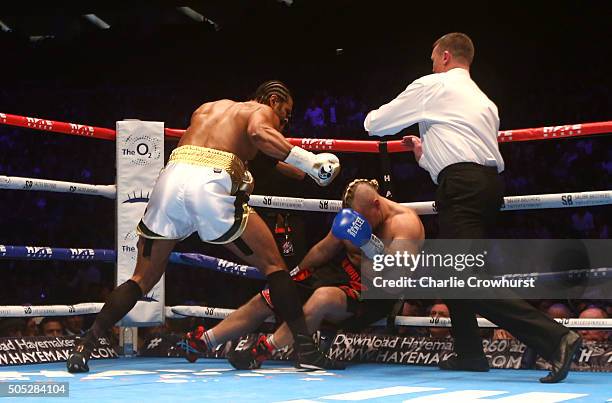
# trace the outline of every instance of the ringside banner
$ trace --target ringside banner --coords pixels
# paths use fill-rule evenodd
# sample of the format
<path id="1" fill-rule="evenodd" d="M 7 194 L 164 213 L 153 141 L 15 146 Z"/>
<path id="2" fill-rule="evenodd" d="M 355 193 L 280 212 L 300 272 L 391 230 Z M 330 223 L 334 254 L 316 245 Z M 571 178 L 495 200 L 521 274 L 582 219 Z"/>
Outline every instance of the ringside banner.
<path id="1" fill-rule="evenodd" d="M 351 362 L 369 362 L 435 366 L 453 354 L 453 338 L 436 338 L 425 336 L 407 336 L 376 334 L 338 333 L 335 337 L 330 335 L 329 340 L 319 339 L 321 347 L 334 359 Z M 492 368 L 505 369 L 529 368 L 534 369 L 550 369 L 550 364 L 516 339 L 499 339 L 483 338 L 482 343 L 484 352 Z M 612 372 L 612 363 L 610 359 L 612 352 L 612 343 L 590 341 L 584 343 L 574 358 L 570 369 L 574 371 L 589 371 Z M 145 339 L 140 355 L 152 357 L 179 357 L 184 354 L 177 346 L 180 336 L 169 334 L 154 334 Z M 206 354 L 206 358 L 225 358 L 230 350 L 242 350 L 252 348 L 262 333 L 253 333 L 219 346 Z M 273 356 L 272 360 L 292 360 L 292 349 L 284 348 L 277 351 Z"/>
<path id="2" fill-rule="evenodd" d="M 56 362 L 66 361 L 74 346 L 75 340 L 75 336 L 61 336 L 59 337 L 14 337 L 0 338 L 0 366 Z M 117 358 L 118 354 L 113 347 L 105 338 L 99 338 L 98 345 L 92 353 L 92 359 L 107 358 Z"/>

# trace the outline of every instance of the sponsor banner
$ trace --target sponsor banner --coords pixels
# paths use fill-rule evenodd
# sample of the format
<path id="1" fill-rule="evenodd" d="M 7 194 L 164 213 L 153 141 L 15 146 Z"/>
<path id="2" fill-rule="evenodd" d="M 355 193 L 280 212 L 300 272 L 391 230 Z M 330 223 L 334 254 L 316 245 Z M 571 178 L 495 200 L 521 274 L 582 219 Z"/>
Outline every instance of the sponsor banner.
<path id="1" fill-rule="evenodd" d="M 339 333 L 335 337 L 322 333 L 316 333 L 316 341 L 329 356 L 338 360 L 352 362 L 365 362 L 436 366 L 443 360 L 453 355 L 453 338 L 438 339 L 424 336 L 404 336 L 365 334 Z M 550 369 L 550 365 L 519 341 L 515 339 L 505 339 L 499 340 L 483 339 L 483 350 L 492 368 L 502 369 L 506 368 L 513 369 L 527 368 L 532 369 Z M 612 342 L 585 342 L 574 358 L 571 369 L 575 371 L 589 371 L 612 372 Z M 169 334 L 156 334 L 147 338 L 139 355 L 161 357 L 181 357 L 184 353 L 175 345 L 181 340 L 180 336 Z M 205 358 L 225 358 L 230 350 L 242 350 L 251 348 L 262 333 L 245 335 L 236 340 L 220 345 L 214 350 L 206 353 Z M 287 347 L 277 351 L 272 360 L 292 360 L 293 349 Z"/>
<path id="2" fill-rule="evenodd" d="M 372 362 L 421 365 L 436 365 L 441 361 L 453 355 L 453 343 L 451 339 L 433 339 L 425 337 L 410 337 L 364 334 L 340 333 L 335 338 L 328 353 L 330 357 L 343 361 L 362 362 Z"/>
<path id="3" fill-rule="evenodd" d="M 344 361 L 389 363 L 423 365 L 437 365 L 441 361 L 452 355 L 453 347 L 453 342 L 452 338 L 441 339 L 419 336 L 412 337 L 362 334 L 350 334 L 338 334 L 334 340 L 328 353 L 330 357 Z M 490 368 L 505 368 L 518 369 L 523 368 L 550 369 L 550 365 L 523 344 L 516 339 L 502 340 L 483 339 L 483 349 L 489 361 Z M 612 372 L 612 342 L 585 342 L 574 358 L 571 369 L 577 371 L 595 371 Z"/>
<path id="4" fill-rule="evenodd" d="M 58 362 L 66 361 L 75 343 L 75 336 L 62 336 L 60 337 L 20 337 L 0 338 L 0 366 L 4 366 L 30 364 Z M 92 359 L 117 358 L 118 354 L 105 338 L 100 338 L 99 343 L 92 353 Z"/>
<path id="5" fill-rule="evenodd" d="M 425 240 L 423 245 L 416 241 L 404 240 L 393 241 L 393 252 L 376 253 L 372 259 L 362 259 L 361 268 L 364 299 L 394 299 L 402 295 L 412 298 L 434 299 L 438 298 L 457 299 L 605 299 L 612 294 L 612 276 L 605 274 L 612 273 L 612 241 L 608 239 L 465 239 L 458 240 L 433 239 Z M 346 228 L 347 236 L 353 236 L 359 232 L 363 223 L 357 220 L 351 226 Z M 390 245 L 389 241 L 382 240 L 385 245 Z"/>
<path id="6" fill-rule="evenodd" d="M 581 349 L 576 355 L 572 364 L 571 369 L 577 371 L 610 372 L 612 372 L 612 342 L 583 341 Z M 551 366 L 549 362 L 538 356 L 535 366 L 538 369 L 550 370 Z"/>
<path id="7" fill-rule="evenodd" d="M 137 225 L 144 213 L 149 197 L 159 173 L 163 167 L 164 157 L 164 126 L 162 122 L 146 122 L 134 120 L 117 122 L 116 158 L 117 162 L 117 195 L 116 199 L 117 213 L 117 285 L 121 284 L 132 276 L 136 262 L 138 237 L 135 231 Z M 149 294 L 143 297 L 121 322 L 121 326 L 149 326 L 162 324 L 164 320 L 164 305 L 165 301 L 164 286 L 164 276 L 161 280 L 156 284 Z"/>

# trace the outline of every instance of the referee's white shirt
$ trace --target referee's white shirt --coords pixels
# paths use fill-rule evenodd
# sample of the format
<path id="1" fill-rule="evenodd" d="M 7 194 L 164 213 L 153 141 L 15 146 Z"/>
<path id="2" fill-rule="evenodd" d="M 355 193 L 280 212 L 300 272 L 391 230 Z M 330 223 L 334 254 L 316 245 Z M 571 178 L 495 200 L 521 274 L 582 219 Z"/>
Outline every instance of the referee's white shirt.
<path id="1" fill-rule="evenodd" d="M 487 166 L 496 166 L 499 173 L 504 170 L 504 162 L 498 147 L 497 136 L 499 128 L 498 108 L 479 88 L 471 78 L 468 70 L 456 67 L 446 72 L 427 75 L 414 81 L 392 101 L 368 113 L 363 125 L 371 136 L 383 136 L 395 134 L 404 128 L 418 122 L 423 148 L 423 154 L 419 161 L 419 165 L 429 172 L 436 184 L 438 175 L 446 166 L 461 162 L 472 162 Z"/>

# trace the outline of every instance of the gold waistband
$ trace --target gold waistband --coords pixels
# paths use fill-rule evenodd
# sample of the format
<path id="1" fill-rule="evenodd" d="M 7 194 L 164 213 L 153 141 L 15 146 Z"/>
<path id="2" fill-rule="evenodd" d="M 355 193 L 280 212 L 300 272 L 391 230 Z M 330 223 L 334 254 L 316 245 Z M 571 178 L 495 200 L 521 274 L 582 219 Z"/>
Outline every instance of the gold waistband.
<path id="1" fill-rule="evenodd" d="M 221 169 L 225 170 L 230 176 L 232 180 L 232 195 L 237 191 L 250 175 L 243 161 L 232 153 L 209 148 L 191 145 L 184 145 L 173 150 L 169 159 L 168 163 L 173 162 L 183 163 Z"/>

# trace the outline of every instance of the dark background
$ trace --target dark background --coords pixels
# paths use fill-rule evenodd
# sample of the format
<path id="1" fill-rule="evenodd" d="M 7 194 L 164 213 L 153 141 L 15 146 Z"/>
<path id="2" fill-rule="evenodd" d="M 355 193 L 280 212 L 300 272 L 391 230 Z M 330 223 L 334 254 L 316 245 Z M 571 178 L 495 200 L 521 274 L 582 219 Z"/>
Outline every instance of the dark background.
<path id="1" fill-rule="evenodd" d="M 354 113 L 366 112 L 392 99 L 416 78 L 431 72 L 431 45 L 440 35 L 457 30 L 471 35 L 477 49 L 471 76 L 499 107 L 502 130 L 610 120 L 610 3 L 605 1 L 469 2 L 419 2 L 295 1 L 291 6 L 275 1 L 218 1 L 153 2 L 129 1 L 129 6 L 98 2 L 38 4 L 25 1 L 2 6 L 0 19 L 12 32 L 0 32 L 0 112 L 114 128 L 115 121 L 125 118 L 165 121 L 167 127 L 186 128 L 192 111 L 204 102 L 221 98 L 246 99 L 262 80 L 283 79 L 295 94 L 295 114 L 288 136 L 367 139 L 361 125 L 341 120 L 315 132 L 302 117 L 309 104 L 342 97 L 354 103 Z M 48 245 L 60 247 L 114 248 L 114 203 L 105 199 L 76 195 L 3 190 L 0 194 L 0 243 L 11 245 Z M 604 190 L 611 189 L 612 140 L 605 135 L 589 138 L 500 145 L 507 167 L 505 174 L 508 195 Z M 114 184 L 114 143 L 0 126 L 0 174 L 99 184 Z M 101 302 L 114 285 L 112 265 L 81 263 L 0 261 L 3 279 L 0 304 Z M 610 206 L 587 208 L 504 213 L 499 237 L 556 237 L 609 238 L 611 218 Z M 240 280 L 194 268 L 172 267 L 167 274 L 167 304 L 204 303 L 214 306 L 235 306 L 250 297 L 262 283 Z M 338 199 L 345 184 L 356 177 L 378 177 L 378 156 L 342 154 L 343 173 L 330 188 L 320 189 L 308 179 L 296 185 L 270 174 L 260 174 L 255 193 Z M 391 156 L 397 201 L 432 201 L 434 185 L 410 154 Z M 295 234 L 296 248 L 303 249 L 319 240 L 332 217 L 311 213 L 291 215 L 292 225 L 304 229 Z M 218 248 L 210 248 L 192 237 L 177 249 L 230 257 Z M 195 22 L 176 10 L 176 6 L 189 6 L 213 22 Z M 111 25 L 111 29 L 100 30 L 81 16 L 92 12 Z M 423 217 L 429 238 L 437 235 L 435 217 Z M 594 226 L 577 225 L 589 214 Z M 177 143 L 169 139 L 167 151 Z"/>

